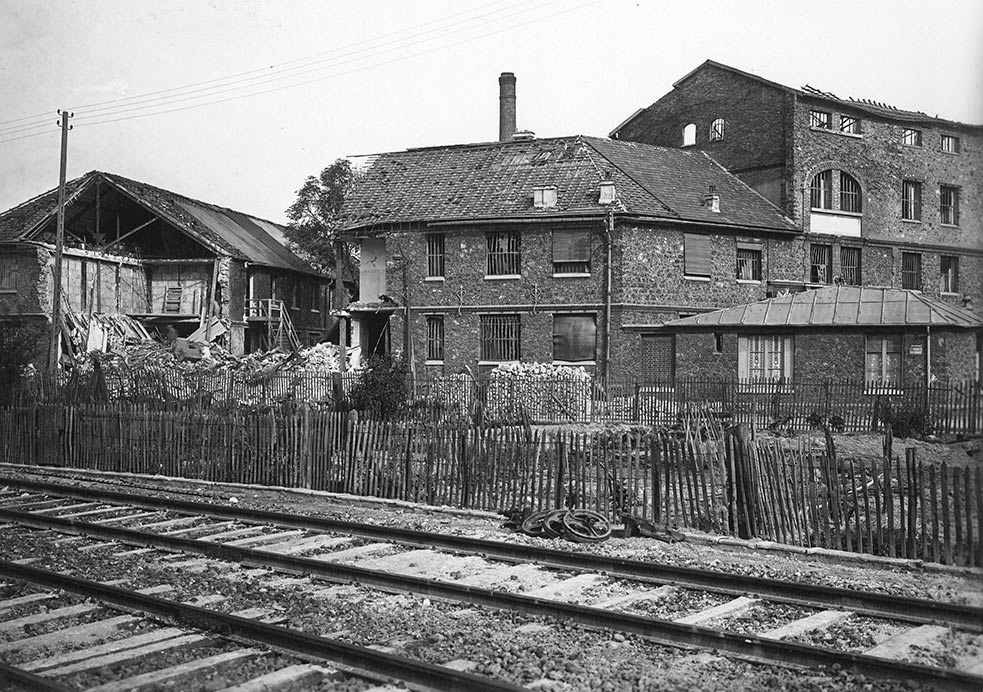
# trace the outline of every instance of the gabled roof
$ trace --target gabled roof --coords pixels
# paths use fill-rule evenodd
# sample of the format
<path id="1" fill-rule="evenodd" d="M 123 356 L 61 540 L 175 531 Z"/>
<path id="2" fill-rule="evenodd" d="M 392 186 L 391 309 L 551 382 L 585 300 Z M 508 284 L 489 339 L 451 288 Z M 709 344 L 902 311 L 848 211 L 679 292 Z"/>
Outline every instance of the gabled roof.
<path id="1" fill-rule="evenodd" d="M 725 170 L 703 152 L 669 148 L 583 136 L 423 148 L 378 155 L 360 184 L 343 206 L 347 231 L 384 224 L 415 224 L 458 221 L 551 219 L 605 215 L 611 207 L 618 213 L 658 219 L 666 219 L 794 233 L 798 230 L 782 211 Z M 557 205 L 546 210 L 533 207 L 533 188 L 540 186 L 557 186 Z M 614 205 L 599 204 L 599 182 L 613 179 L 618 196 Z M 711 185 L 720 197 L 720 213 L 711 212 L 703 201 Z"/>
<path id="2" fill-rule="evenodd" d="M 284 226 L 239 212 L 197 200 L 160 188 L 114 174 L 97 171 L 92 171 L 66 183 L 66 199 L 69 206 L 100 179 L 179 230 L 196 239 L 214 253 L 246 260 L 257 264 L 308 273 L 318 273 L 285 246 Z M 0 214 L 0 240 L 29 240 L 32 234 L 57 213 L 58 190 L 53 189 Z"/>
<path id="3" fill-rule="evenodd" d="M 879 117 L 891 120 L 965 128 L 978 129 L 983 126 L 958 122 L 930 116 L 924 112 L 904 110 L 882 103 L 867 99 L 843 98 L 807 85 L 798 90 L 709 59 L 672 84 L 674 88 L 706 68 L 715 68 L 727 71 L 770 87 L 803 97 L 828 101 Z M 637 113 L 622 125 L 636 118 Z"/>
<path id="4" fill-rule="evenodd" d="M 711 328 L 739 330 L 751 328 L 796 327 L 843 328 L 900 327 L 951 327 L 976 329 L 983 328 L 983 317 L 968 308 L 957 307 L 914 291 L 901 289 L 845 286 L 829 286 L 791 294 L 666 322 L 663 326 L 667 329 Z"/>

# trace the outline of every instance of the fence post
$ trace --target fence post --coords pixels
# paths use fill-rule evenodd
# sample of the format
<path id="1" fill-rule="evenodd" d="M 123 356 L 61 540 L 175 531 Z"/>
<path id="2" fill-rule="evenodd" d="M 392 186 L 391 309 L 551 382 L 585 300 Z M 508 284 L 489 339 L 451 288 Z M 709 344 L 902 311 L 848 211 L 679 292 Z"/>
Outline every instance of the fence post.
<path id="1" fill-rule="evenodd" d="M 748 428 L 746 424 L 738 423 L 728 428 L 725 432 L 727 456 L 727 499 L 732 511 L 728 527 L 732 535 L 736 531 L 739 538 L 751 538 L 756 525 L 757 513 L 753 504 L 748 465 Z"/>

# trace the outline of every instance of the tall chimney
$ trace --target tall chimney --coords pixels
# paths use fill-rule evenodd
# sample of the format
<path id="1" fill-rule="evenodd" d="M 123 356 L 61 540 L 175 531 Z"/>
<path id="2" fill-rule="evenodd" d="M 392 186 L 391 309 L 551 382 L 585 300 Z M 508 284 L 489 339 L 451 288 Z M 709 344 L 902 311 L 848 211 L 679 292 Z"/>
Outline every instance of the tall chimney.
<path id="1" fill-rule="evenodd" d="M 512 72 L 504 72 L 499 76 L 500 92 L 500 111 L 499 142 L 511 141 L 513 135 L 516 131 L 516 93 L 515 89 L 516 79 Z"/>

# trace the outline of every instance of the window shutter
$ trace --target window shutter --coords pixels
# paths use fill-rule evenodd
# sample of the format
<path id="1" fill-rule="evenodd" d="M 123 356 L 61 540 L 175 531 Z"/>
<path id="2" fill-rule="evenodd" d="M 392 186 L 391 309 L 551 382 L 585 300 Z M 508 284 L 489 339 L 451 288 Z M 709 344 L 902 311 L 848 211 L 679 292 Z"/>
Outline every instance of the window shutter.
<path id="1" fill-rule="evenodd" d="M 595 360 L 596 343 L 596 323 L 594 315 L 554 315 L 553 352 L 554 360 L 563 361 L 590 361 Z"/>
<path id="2" fill-rule="evenodd" d="M 749 378 L 748 345 L 748 337 L 744 336 L 739 336 L 738 341 L 738 379 L 745 380 Z"/>
<path id="3" fill-rule="evenodd" d="M 684 250 L 685 274 L 692 276 L 704 276 L 709 277 L 711 273 L 711 263 L 710 240 L 709 236 L 693 234 L 684 234 Z"/>
<path id="4" fill-rule="evenodd" d="M 783 370 L 783 376 L 786 380 L 791 381 L 793 380 L 793 336 L 784 336 L 783 353 L 784 357 Z"/>
<path id="5" fill-rule="evenodd" d="M 553 262 L 590 262 L 590 244 L 589 231 L 553 231 Z"/>

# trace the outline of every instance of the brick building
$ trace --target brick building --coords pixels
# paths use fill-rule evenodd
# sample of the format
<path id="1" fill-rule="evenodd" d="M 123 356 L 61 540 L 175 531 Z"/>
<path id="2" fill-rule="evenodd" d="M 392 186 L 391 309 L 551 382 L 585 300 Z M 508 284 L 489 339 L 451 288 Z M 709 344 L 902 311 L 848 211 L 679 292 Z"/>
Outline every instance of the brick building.
<path id="1" fill-rule="evenodd" d="M 983 319 L 977 313 L 910 290 L 840 286 L 828 286 L 671 321 L 660 328 L 676 340 L 675 374 L 680 377 L 716 377 L 724 379 L 806 381 L 828 380 L 865 383 L 870 391 L 900 390 L 908 386 L 947 380 L 979 380 Z"/>
<path id="2" fill-rule="evenodd" d="M 983 126 L 955 122 L 866 100 L 841 98 L 808 86 L 797 90 L 709 60 L 673 84 L 673 90 L 647 108 L 639 110 L 610 134 L 618 140 L 704 151 L 787 213 L 804 233 L 802 259 L 794 272 L 792 289 L 836 283 L 918 290 L 953 304 L 983 305 L 983 202 L 980 179 L 983 162 Z"/>
<path id="3" fill-rule="evenodd" d="M 802 264 L 800 233 L 783 213 L 704 153 L 582 136 L 541 139 L 522 134 L 507 141 L 416 149 L 378 155 L 344 209 L 347 239 L 360 244 L 360 302 L 351 305 L 352 344 L 365 353 L 395 351 L 406 352 L 418 373 L 447 374 L 520 360 L 584 366 L 603 375 L 652 377 L 672 366 L 673 344 L 647 326 L 693 313 L 764 298 L 771 280 L 790 281 L 798 277 L 787 268 Z"/>
<path id="4" fill-rule="evenodd" d="M 265 347 L 287 330 L 281 328 L 289 320 L 301 342 L 318 342 L 337 321 L 329 315 L 329 278 L 317 272 L 285 246 L 283 226 L 113 174 L 93 171 L 66 184 L 65 238 L 62 268 L 63 310 L 79 314 L 126 314 L 151 328 L 186 337 L 211 317 L 221 321 L 226 345 L 234 354 Z M 0 325 L 51 320 L 57 190 L 52 190 L 0 214 Z"/>

